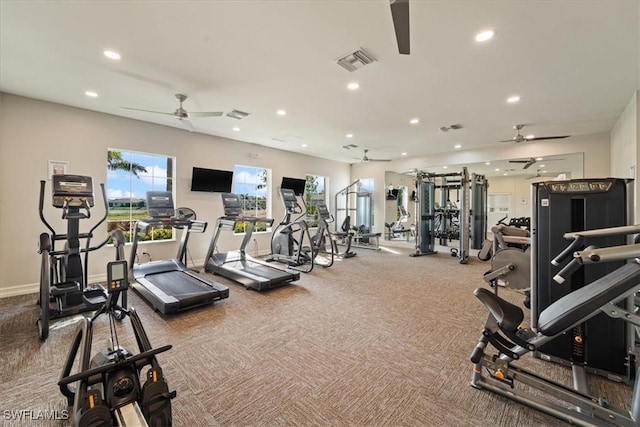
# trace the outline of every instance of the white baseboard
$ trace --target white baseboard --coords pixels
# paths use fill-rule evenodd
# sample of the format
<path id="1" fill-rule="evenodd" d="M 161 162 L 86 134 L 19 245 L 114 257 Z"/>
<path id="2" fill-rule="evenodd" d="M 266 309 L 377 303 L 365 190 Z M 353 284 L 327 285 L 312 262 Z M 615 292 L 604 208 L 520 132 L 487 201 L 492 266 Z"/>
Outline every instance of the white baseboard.
<path id="1" fill-rule="evenodd" d="M 26 284 L 13 286 L 2 288 L 0 288 L 0 298 L 4 298 L 16 296 L 29 294 L 38 293 L 39 289 L 39 283 L 34 283 L 30 284 Z"/>
<path id="2" fill-rule="evenodd" d="M 0 288 L 0 298 L 4 298 L 22 295 L 37 293 L 39 292 L 39 283 L 31 283 L 29 284 L 25 284 Z M 107 281 L 106 280 L 106 274 L 90 275 L 88 278 L 89 284 Z M 204 264 L 204 259 L 197 260 L 189 261 L 189 268 L 201 268 Z M 259 256 L 267 255 L 271 252 L 267 250 L 265 251 L 259 251 Z"/>
<path id="3" fill-rule="evenodd" d="M 4 298 L 16 296 L 23 295 L 38 293 L 40 287 L 39 283 L 33 283 L 29 284 L 26 284 L 0 288 L 0 298 Z M 101 274 L 99 275 L 94 275 L 87 277 L 90 284 L 106 281 L 106 274 Z"/>

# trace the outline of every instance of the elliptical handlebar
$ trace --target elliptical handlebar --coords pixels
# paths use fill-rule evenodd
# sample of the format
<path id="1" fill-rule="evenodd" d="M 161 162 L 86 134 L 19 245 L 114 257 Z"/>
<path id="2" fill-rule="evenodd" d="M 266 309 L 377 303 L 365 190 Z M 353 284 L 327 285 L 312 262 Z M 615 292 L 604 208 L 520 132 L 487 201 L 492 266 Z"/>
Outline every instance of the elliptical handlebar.
<path id="1" fill-rule="evenodd" d="M 40 183 L 39 209 L 39 214 L 40 218 L 43 223 L 50 231 L 52 235 L 56 235 L 55 231 L 51 225 L 47 222 L 43 212 L 44 208 L 44 197 L 46 182 L 45 180 L 41 180 Z"/>

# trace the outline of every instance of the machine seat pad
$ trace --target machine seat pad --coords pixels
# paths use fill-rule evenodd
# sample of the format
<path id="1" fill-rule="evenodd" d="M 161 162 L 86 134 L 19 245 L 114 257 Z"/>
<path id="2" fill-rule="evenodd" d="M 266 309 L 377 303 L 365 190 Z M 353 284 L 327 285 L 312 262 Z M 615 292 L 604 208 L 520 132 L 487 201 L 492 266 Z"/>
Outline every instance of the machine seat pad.
<path id="1" fill-rule="evenodd" d="M 487 308 L 495 319 L 498 325 L 504 330 L 515 332 L 524 319 L 524 314 L 521 308 L 504 300 L 496 295 L 496 294 L 484 288 L 477 288 L 474 292 L 474 294 Z"/>
<path id="2" fill-rule="evenodd" d="M 549 306 L 540 314 L 538 322 L 538 331 L 544 335 L 551 336 L 561 333 L 578 323 L 608 303 L 631 290 L 640 283 L 640 264 L 630 262 L 597 280 L 561 298 Z"/>

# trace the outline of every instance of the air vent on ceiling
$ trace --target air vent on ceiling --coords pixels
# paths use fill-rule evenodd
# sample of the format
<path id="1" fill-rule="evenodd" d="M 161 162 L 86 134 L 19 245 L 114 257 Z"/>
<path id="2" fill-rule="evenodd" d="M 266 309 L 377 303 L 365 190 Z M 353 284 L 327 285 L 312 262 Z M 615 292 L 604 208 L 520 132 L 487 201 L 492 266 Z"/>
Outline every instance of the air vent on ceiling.
<path id="1" fill-rule="evenodd" d="M 250 114 L 248 113 L 237 110 L 236 111 L 235 109 L 230 112 L 226 114 L 229 117 L 237 119 L 242 119 L 248 116 Z"/>
<path id="2" fill-rule="evenodd" d="M 342 57 L 337 60 L 337 63 L 348 71 L 352 72 L 365 66 L 373 62 L 378 61 L 374 57 L 367 53 L 363 49 L 359 49 Z"/>
<path id="3" fill-rule="evenodd" d="M 303 139 L 302 137 L 287 133 L 278 135 L 272 137 L 272 140 L 285 143 L 292 143 L 301 141 Z"/>
<path id="4" fill-rule="evenodd" d="M 450 130 L 458 130 L 463 128 L 463 126 L 459 124 L 453 124 L 447 127 L 447 126 L 440 127 L 440 131 L 443 132 L 447 132 Z"/>

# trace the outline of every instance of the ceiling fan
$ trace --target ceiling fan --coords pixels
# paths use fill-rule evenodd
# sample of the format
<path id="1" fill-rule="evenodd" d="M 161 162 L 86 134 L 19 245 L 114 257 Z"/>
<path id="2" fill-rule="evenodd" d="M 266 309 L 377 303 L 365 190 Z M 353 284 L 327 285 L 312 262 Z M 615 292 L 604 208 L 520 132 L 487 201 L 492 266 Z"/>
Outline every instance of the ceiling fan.
<path id="1" fill-rule="evenodd" d="M 520 143 L 525 141 L 546 140 L 557 139 L 561 139 L 569 137 L 570 135 L 555 136 L 539 137 L 533 137 L 535 136 L 529 137 L 523 136 L 519 131 L 526 125 L 522 124 L 513 125 L 513 129 L 517 131 L 517 133 L 512 139 L 500 141 L 498 142 L 511 142 Z"/>
<path id="2" fill-rule="evenodd" d="M 218 117 L 223 115 L 223 112 L 189 112 L 183 108 L 183 102 L 187 99 L 187 95 L 181 94 L 175 94 L 176 99 L 179 101 L 179 106 L 173 113 L 161 112 L 136 108 L 124 107 L 123 108 L 131 110 L 173 116 L 180 120 L 182 124 L 186 126 L 190 131 L 194 131 L 192 124 L 190 123 L 190 119 L 196 117 Z"/>
<path id="3" fill-rule="evenodd" d="M 554 173 L 541 173 L 542 170 L 538 169 L 536 172 L 536 174 L 531 176 L 526 177 L 525 179 L 529 180 L 531 179 L 543 177 L 554 177 L 558 175 Z"/>
<path id="4" fill-rule="evenodd" d="M 522 163 L 524 164 L 523 169 L 527 169 L 534 164 L 540 161 L 545 161 L 543 162 L 552 161 L 565 160 L 563 159 L 550 159 L 544 160 L 541 158 L 534 158 L 532 157 L 528 159 L 516 160 L 509 160 L 509 163 Z"/>
<path id="5" fill-rule="evenodd" d="M 360 159 L 362 163 L 371 162 L 387 162 L 392 161 L 389 159 L 377 159 L 369 158 L 367 153 L 368 153 L 369 150 L 368 149 L 364 149 L 364 153 L 362 158 Z"/>
<path id="6" fill-rule="evenodd" d="M 410 37 L 409 0 L 390 0 L 390 5 L 393 22 L 399 53 L 406 55 L 410 54 Z"/>

